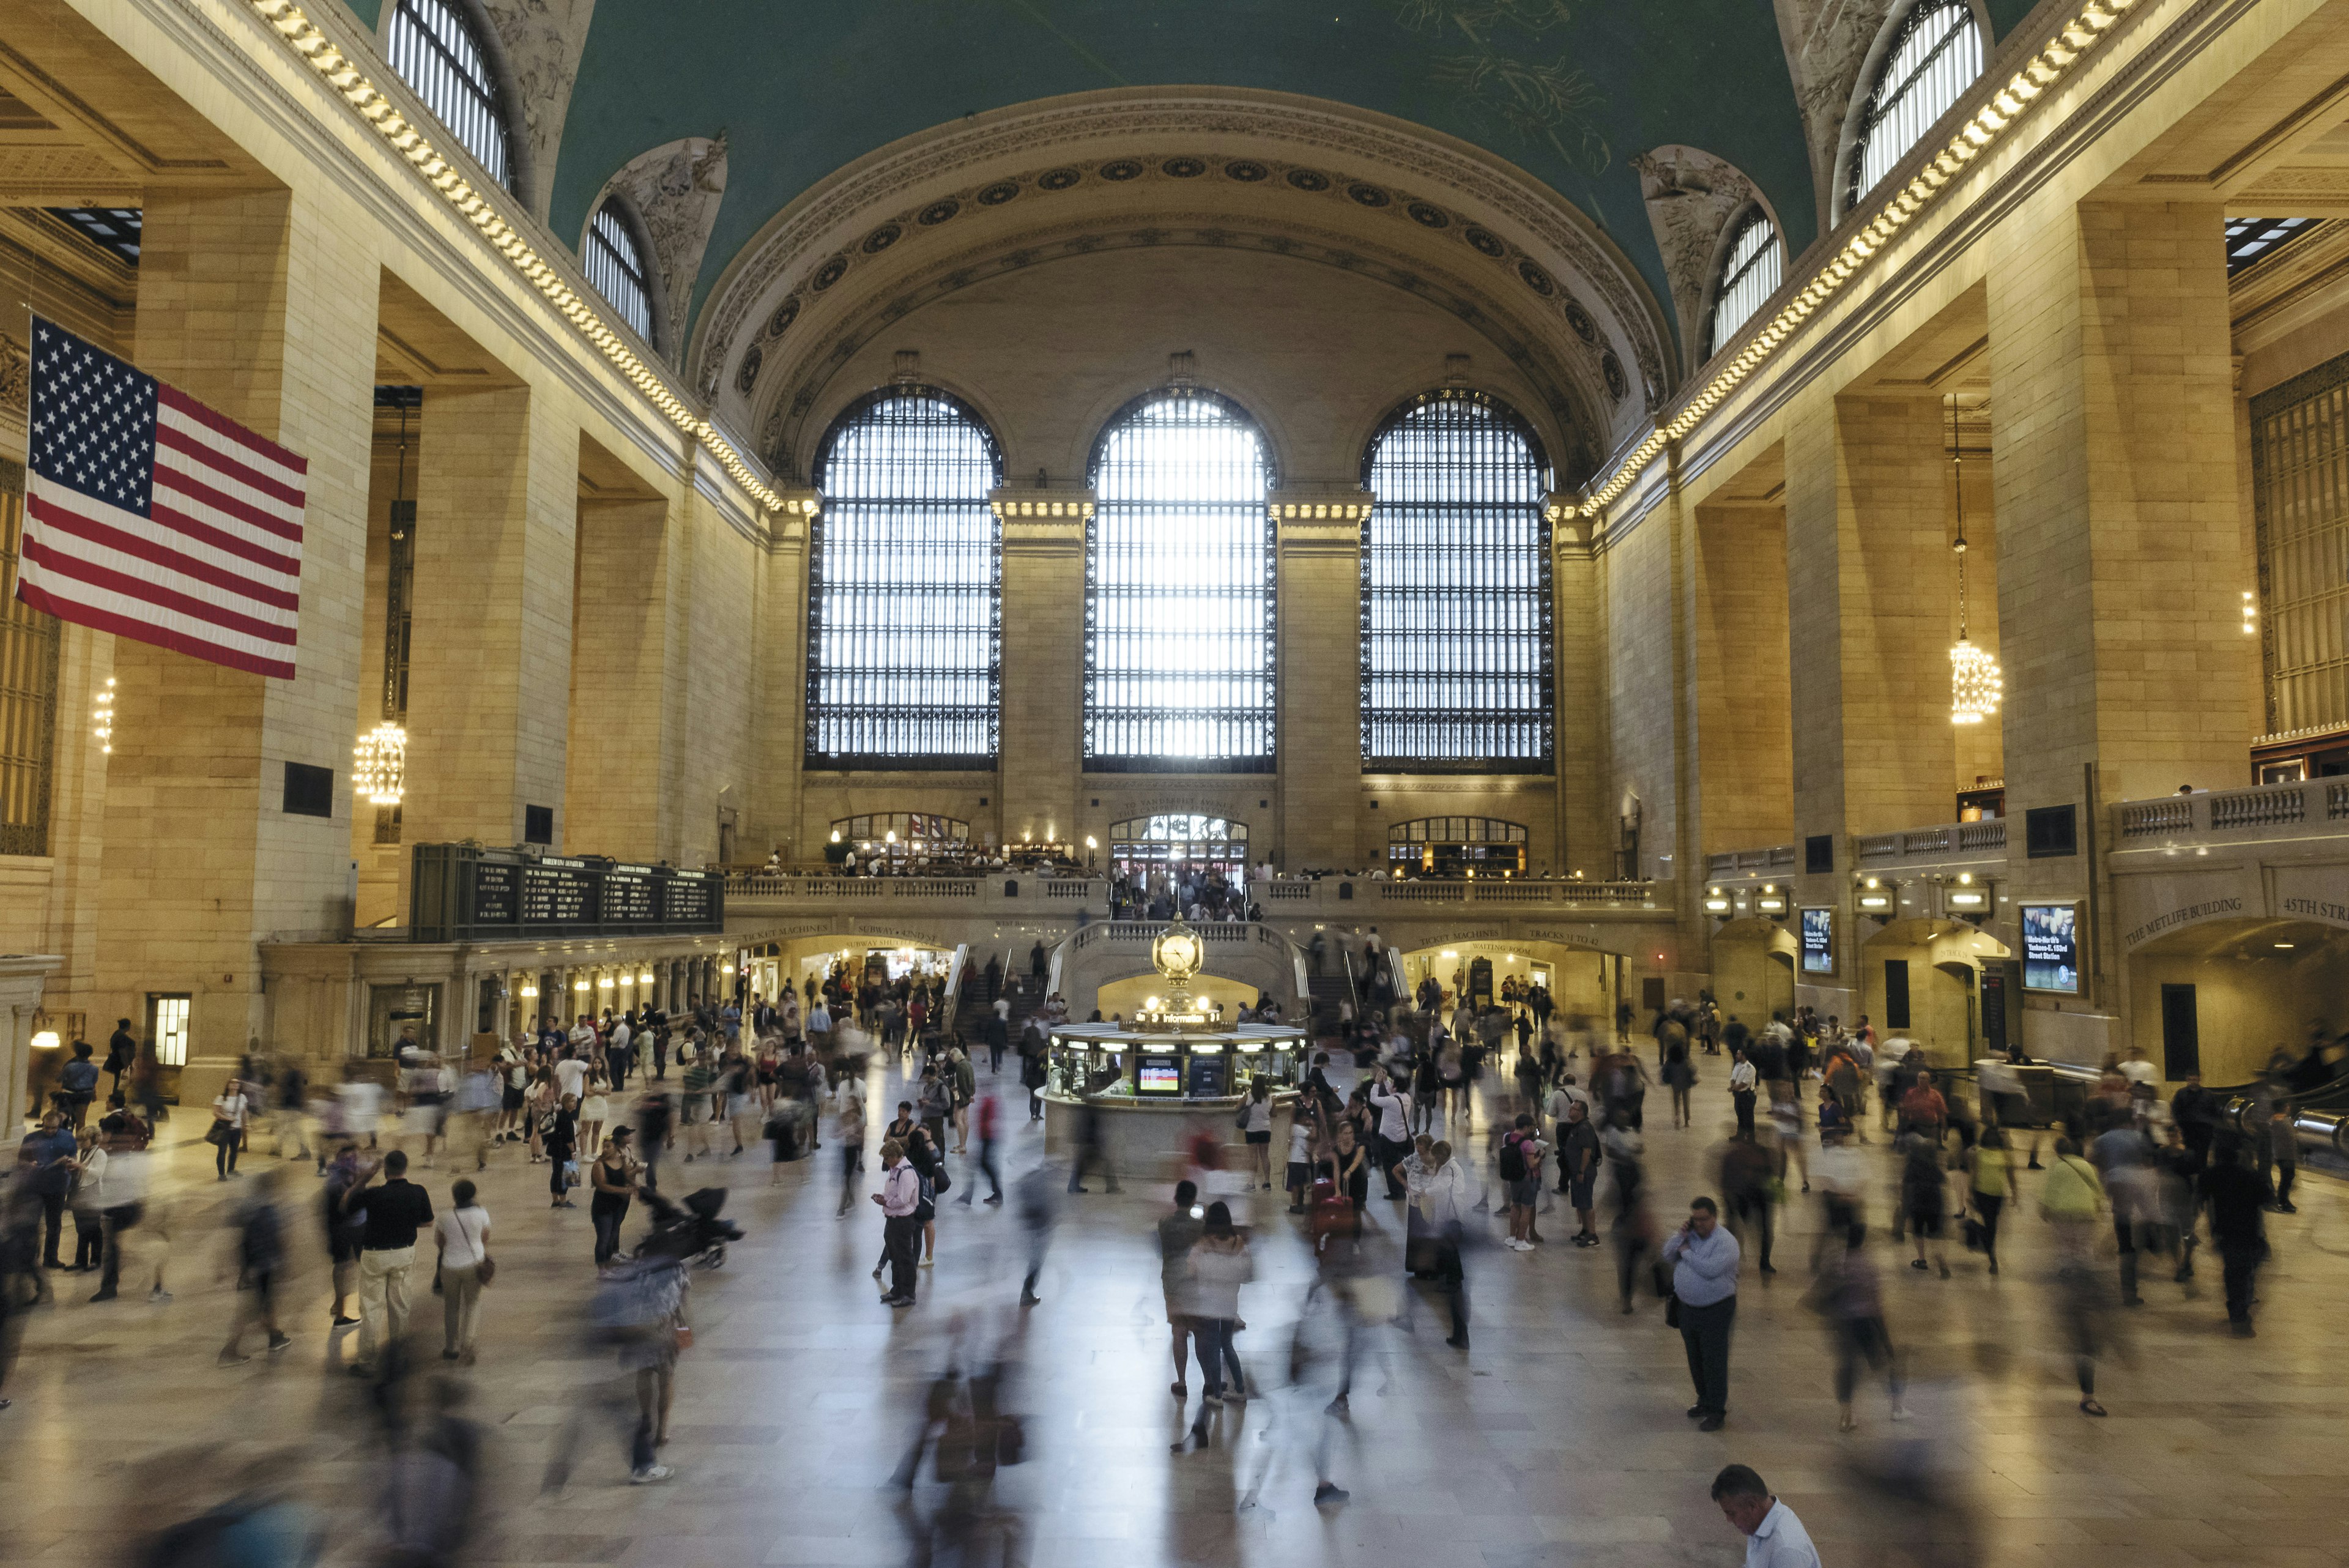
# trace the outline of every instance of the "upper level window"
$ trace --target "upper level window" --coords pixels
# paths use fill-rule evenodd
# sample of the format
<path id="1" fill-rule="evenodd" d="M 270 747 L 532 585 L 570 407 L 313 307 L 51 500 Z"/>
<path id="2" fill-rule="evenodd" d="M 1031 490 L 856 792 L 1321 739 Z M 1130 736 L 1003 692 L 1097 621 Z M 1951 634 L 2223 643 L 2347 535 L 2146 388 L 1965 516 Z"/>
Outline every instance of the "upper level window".
<path id="1" fill-rule="evenodd" d="M 1775 225 L 1760 209 L 1751 210 L 1735 231 L 1715 290 L 1707 357 L 1727 345 L 1776 290 L 1782 280 L 1783 256 Z"/>
<path id="2" fill-rule="evenodd" d="M 399 0 L 388 33 L 388 56 L 393 68 L 492 178 L 503 186 L 512 187 L 508 127 L 485 54 L 469 21 L 453 0 Z"/>
<path id="3" fill-rule="evenodd" d="M 1273 473 L 1261 433 L 1238 407 L 1209 391 L 1171 390 L 1141 399 L 1114 417 L 1097 441 L 1091 471 L 1098 504 L 1088 528 L 1084 719 L 1085 766 L 1102 770 L 1270 771 L 1274 753 L 1274 552 L 1268 494 Z"/>
<path id="4" fill-rule="evenodd" d="M 1447 390 L 1422 396 L 1390 417 L 1370 446 L 1364 480 L 1376 500 L 1363 528 L 1361 564 L 1361 761 L 1365 770 L 1547 772 L 1553 754 L 1551 603 L 1547 467 L 1534 434 L 1514 412 L 1480 392 Z"/>
<path id="5" fill-rule="evenodd" d="M 1856 204 L 1909 154 L 1977 79 L 1983 69 L 1985 51 L 1981 30 L 1968 0 L 1918 0 L 1894 34 L 1857 125 L 1847 199 Z"/>
<path id="6" fill-rule="evenodd" d="M 2230 218 L 2223 226 L 2228 273 L 2230 277 L 2308 232 L 2319 220 L 2308 217 L 2261 218 Z"/>
<path id="7" fill-rule="evenodd" d="M 137 267 L 140 258 L 143 213 L 141 209 L 97 208 L 53 208 L 49 211 L 94 243 L 130 266 Z"/>
<path id="8" fill-rule="evenodd" d="M 1002 477 L 999 445 L 978 415 L 950 395 L 930 388 L 892 387 L 851 406 L 826 434 L 814 468 L 820 511 L 812 529 L 805 753 L 811 768 L 992 768 L 999 725 L 1000 530 L 988 497 Z"/>
<path id="9" fill-rule="evenodd" d="M 634 225 L 616 201 L 608 200 L 597 211 L 590 223 L 585 265 L 588 279 L 639 336 L 649 343 L 653 337 L 648 271 L 634 233 Z"/>

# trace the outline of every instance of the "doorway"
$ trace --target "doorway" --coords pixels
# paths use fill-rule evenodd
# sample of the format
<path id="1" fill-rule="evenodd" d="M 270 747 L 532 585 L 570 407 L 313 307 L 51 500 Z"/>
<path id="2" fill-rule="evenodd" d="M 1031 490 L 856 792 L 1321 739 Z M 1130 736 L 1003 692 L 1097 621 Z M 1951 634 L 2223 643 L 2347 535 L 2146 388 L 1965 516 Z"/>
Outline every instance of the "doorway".
<path id="1" fill-rule="evenodd" d="M 2176 1082 L 2200 1072 L 2196 984 L 2189 983 L 2162 983 L 2160 992 L 2165 1078 Z"/>

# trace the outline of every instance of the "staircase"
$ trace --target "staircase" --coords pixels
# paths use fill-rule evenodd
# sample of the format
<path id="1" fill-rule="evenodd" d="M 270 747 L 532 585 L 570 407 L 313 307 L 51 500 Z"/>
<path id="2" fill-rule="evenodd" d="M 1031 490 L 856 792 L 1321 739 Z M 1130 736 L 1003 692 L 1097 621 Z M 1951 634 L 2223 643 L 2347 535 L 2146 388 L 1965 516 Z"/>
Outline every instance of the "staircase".
<path id="1" fill-rule="evenodd" d="M 1315 975 L 1309 981 L 1310 994 L 1313 1000 L 1312 1027 L 1315 1036 L 1321 1040 L 1335 1039 L 1341 1032 L 1341 1003 L 1355 1002 L 1358 1018 L 1361 1012 L 1351 977 L 1341 963 L 1338 973 Z"/>
<path id="2" fill-rule="evenodd" d="M 976 1041 L 983 1035 L 986 1017 L 991 1012 L 998 992 L 988 985 L 986 970 L 978 965 L 967 969 L 955 1021 L 966 1038 Z M 1040 1012 L 1048 992 L 1048 981 L 1023 971 L 1005 973 L 999 993 L 1009 1002 L 1009 1031 L 1015 1044 L 1028 1018 Z"/>

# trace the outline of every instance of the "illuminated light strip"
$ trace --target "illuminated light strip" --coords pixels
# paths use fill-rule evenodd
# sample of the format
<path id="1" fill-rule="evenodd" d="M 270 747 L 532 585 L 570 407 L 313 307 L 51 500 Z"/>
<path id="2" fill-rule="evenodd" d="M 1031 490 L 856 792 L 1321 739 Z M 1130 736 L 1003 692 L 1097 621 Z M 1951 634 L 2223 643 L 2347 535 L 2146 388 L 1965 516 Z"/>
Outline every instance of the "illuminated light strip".
<path id="1" fill-rule="evenodd" d="M 325 35 L 292 0 L 248 0 L 253 9 L 297 55 L 466 219 L 674 425 L 693 436 L 743 491 L 771 511 L 785 511 L 784 498 L 766 483 L 713 425 L 671 390 L 667 379 L 647 364 L 495 209 Z"/>
<path id="2" fill-rule="evenodd" d="M 1882 207 L 1808 282 L 1667 424 L 1651 431 L 1600 486 L 1589 493 L 1576 510 L 1581 517 L 1595 518 L 1625 492 L 1668 445 L 1685 437 L 1754 370 L 1837 293 L 1913 218 L 1930 207 L 1966 166 L 1993 146 L 2032 102 L 2065 77 L 2086 51 L 2098 43 L 2139 0 L 2091 0 L 1961 126 L 1938 156 Z"/>

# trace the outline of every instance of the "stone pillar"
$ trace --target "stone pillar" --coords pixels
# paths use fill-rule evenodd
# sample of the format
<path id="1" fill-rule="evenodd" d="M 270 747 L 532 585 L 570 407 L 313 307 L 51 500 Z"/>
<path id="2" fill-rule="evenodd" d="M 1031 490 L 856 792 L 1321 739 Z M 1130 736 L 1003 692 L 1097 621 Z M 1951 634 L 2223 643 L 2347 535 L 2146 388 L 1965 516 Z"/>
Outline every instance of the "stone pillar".
<path id="1" fill-rule="evenodd" d="M 684 746 L 681 709 L 671 690 L 681 676 L 673 660 L 683 629 L 680 597 L 675 591 L 669 508 L 665 501 L 636 499 L 578 504 L 566 755 L 581 759 L 564 779 L 563 841 L 567 852 L 649 862 L 669 857 L 675 848 L 662 829 L 675 821 L 676 803 L 664 787 L 670 762 Z"/>
<path id="2" fill-rule="evenodd" d="M 1276 847 L 1282 865 L 1352 867 L 1361 862 L 1358 824 L 1363 809 L 1361 724 L 1361 548 L 1364 520 L 1373 498 L 1357 487 L 1280 486 L 1269 497 L 1276 520 L 1278 631 L 1276 760 L 1279 772 Z"/>
<path id="3" fill-rule="evenodd" d="M 420 427 L 404 840 L 410 845 L 472 838 L 498 846 L 524 841 L 527 806 L 563 807 L 569 700 L 578 461 L 578 432 L 557 425 L 524 386 L 465 390 L 433 385 L 425 390 Z M 559 820 L 551 842 L 565 842 Z"/>
<path id="4" fill-rule="evenodd" d="M 1819 397 L 1790 425 L 1786 446 L 1786 518 L 1796 834 L 1868 835 L 1948 822 L 1954 817 L 1955 742 L 1949 713 L 1954 583 L 1947 525 L 1950 504 L 1941 406 L 1937 400 Z"/>
<path id="5" fill-rule="evenodd" d="M 1562 518 L 1553 527 L 1554 671 L 1556 784 L 1555 847 L 1550 868 L 1563 877 L 1579 869 L 1588 877 L 1600 880 L 1611 875 L 1613 863 L 1606 745 L 1606 695 L 1599 565 L 1592 547 L 1590 521 Z"/>
<path id="6" fill-rule="evenodd" d="M 747 805 L 738 859 L 762 863 L 769 849 L 780 847 L 787 864 L 821 860 L 825 835 L 806 833 L 801 822 L 806 738 L 805 721 L 809 521 L 804 509 L 817 501 L 812 493 L 798 492 L 786 503 L 800 507 L 770 519 L 767 545 L 760 559 L 761 582 L 756 632 L 750 649 L 754 661 L 753 722 L 759 785 Z"/>
<path id="7" fill-rule="evenodd" d="M 2077 808 L 2080 856 L 2011 859 L 2013 894 L 2085 898 L 2094 955 L 2085 1000 L 2106 1010 L 2115 948 L 2095 908 L 2101 894 L 2093 857 L 2109 802 L 2243 784 L 2251 727 L 2242 699 L 2258 646 L 2240 631 L 2241 594 L 2256 585 L 2240 513 L 2227 286 L 2218 204 L 2093 202 L 2018 214 L 1996 232 L 1989 279 L 1991 405 L 2001 551 L 1997 589 L 2005 678 L 2005 773 L 2010 813 L 2071 804 Z M 2088 1061 L 2117 1038 L 2072 1041 Z"/>
<path id="8" fill-rule="evenodd" d="M 1784 843 L 1793 833 L 1793 745 L 1788 689 L 1790 651 L 1785 506 L 1755 499 L 1697 507 L 1692 590 L 1695 632 L 1697 766 L 1702 843 L 1690 843 L 1687 853 L 1700 864 L 1705 853 Z"/>
<path id="9" fill-rule="evenodd" d="M 1001 840 L 1016 844 L 1023 832 L 1081 845 L 1087 830 L 1099 834 L 1104 826 L 1081 814 L 1084 647 L 1085 526 L 1094 503 L 1090 490 L 999 490 L 993 498 L 1003 529 L 1002 597 L 1004 607 L 1001 680 L 1002 712 L 999 769 Z"/>
<path id="10" fill-rule="evenodd" d="M 378 264 L 339 217 L 286 192 L 178 191 L 150 186 L 146 192 L 135 358 L 142 369 L 307 460 L 306 504 L 296 679 L 269 680 L 121 638 L 113 640 L 118 695 L 114 751 L 107 767 L 94 1018 L 129 1015 L 142 1029 L 150 993 L 191 995 L 191 1058 L 181 1080 L 183 1099 L 205 1101 L 265 1025 L 256 940 L 332 939 L 348 927 L 348 773 L 358 664 Z M 333 768 L 337 784 L 333 818 L 287 815 L 281 809 L 286 762 Z"/>
<path id="11" fill-rule="evenodd" d="M 57 956 L 0 956 L 0 1138 L 13 1144 L 34 1107 L 28 1105 L 27 1085 L 31 1064 L 30 1044 L 35 1016 L 40 1011 L 44 983 L 60 962 Z"/>

